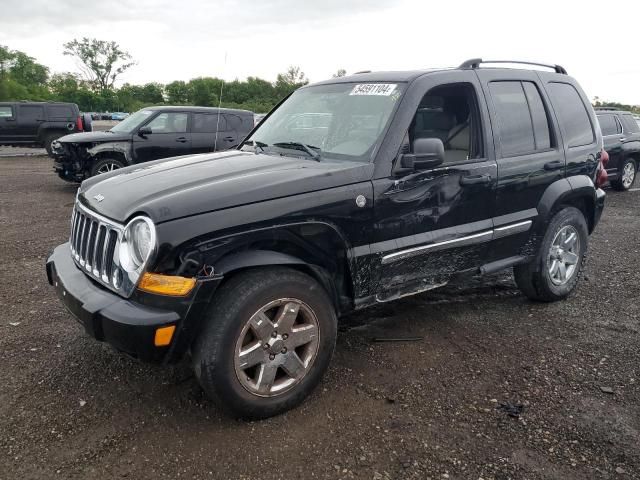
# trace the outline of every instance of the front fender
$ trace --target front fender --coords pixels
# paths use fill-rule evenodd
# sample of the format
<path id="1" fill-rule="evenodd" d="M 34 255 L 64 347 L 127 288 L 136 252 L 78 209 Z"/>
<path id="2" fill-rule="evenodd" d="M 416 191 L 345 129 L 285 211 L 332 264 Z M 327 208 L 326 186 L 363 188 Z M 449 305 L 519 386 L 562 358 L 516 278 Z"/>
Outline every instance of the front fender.
<path id="1" fill-rule="evenodd" d="M 132 164 L 132 146 L 130 142 L 110 142 L 98 144 L 92 148 L 86 150 L 88 154 L 94 157 L 99 154 L 107 152 L 116 152 L 123 155 L 127 164 L 130 165 Z"/>

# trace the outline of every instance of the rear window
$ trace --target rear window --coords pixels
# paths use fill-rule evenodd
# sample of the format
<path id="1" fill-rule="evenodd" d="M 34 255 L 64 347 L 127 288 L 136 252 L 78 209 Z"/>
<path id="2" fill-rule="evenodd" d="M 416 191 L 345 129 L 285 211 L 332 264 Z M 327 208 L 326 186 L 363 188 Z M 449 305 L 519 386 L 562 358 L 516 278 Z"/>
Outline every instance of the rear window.
<path id="1" fill-rule="evenodd" d="M 214 133 L 217 131 L 227 131 L 224 115 L 196 113 L 193 116 L 193 124 L 192 133 Z"/>
<path id="2" fill-rule="evenodd" d="M 536 85 L 530 82 L 510 81 L 490 82 L 489 87 L 495 106 L 498 123 L 499 139 L 503 156 L 505 157 L 545 150 L 551 148 L 551 138 L 547 114 L 541 97 Z"/>
<path id="3" fill-rule="evenodd" d="M 0 118 L 9 118 L 13 117 L 13 110 L 11 106 L 10 105 L 6 105 L 4 106 L 0 106 Z"/>
<path id="4" fill-rule="evenodd" d="M 595 135 L 592 127 L 587 108 L 583 102 L 579 94 L 573 85 L 564 83 L 553 82 L 548 84 L 549 91 L 557 114 L 564 131 L 565 139 L 565 143 L 569 148 L 593 144 L 595 140 Z"/>
<path id="5" fill-rule="evenodd" d="M 631 114 L 626 114 L 621 116 L 622 121 L 625 132 L 630 133 L 636 133 L 640 132 L 640 128 L 637 123 Z"/>
<path id="6" fill-rule="evenodd" d="M 610 114 L 597 115 L 603 136 L 615 135 L 621 132 L 617 121 L 614 115 Z"/>
<path id="7" fill-rule="evenodd" d="M 52 120 L 60 119 L 63 120 L 69 120 L 74 118 L 74 112 L 70 106 L 65 106 L 51 105 L 47 107 L 49 119 Z"/>

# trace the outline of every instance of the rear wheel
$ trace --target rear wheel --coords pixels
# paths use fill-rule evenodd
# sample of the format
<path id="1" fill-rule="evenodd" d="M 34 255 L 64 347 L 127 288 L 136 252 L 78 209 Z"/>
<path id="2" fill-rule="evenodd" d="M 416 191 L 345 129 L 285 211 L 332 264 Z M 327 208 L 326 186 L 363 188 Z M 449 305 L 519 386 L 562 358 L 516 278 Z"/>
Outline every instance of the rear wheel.
<path id="1" fill-rule="evenodd" d="M 616 190 L 621 191 L 625 191 L 630 189 L 633 185 L 635 181 L 637 169 L 637 165 L 633 159 L 627 159 L 621 168 L 621 172 L 619 178 L 611 182 L 611 186 Z"/>
<path id="2" fill-rule="evenodd" d="M 250 270 L 239 274 L 228 281 L 216 295 L 210 308 L 206 325 L 193 348 L 194 370 L 204 391 L 224 409 L 239 417 L 257 419 L 276 415 L 294 407 L 303 401 L 319 383 L 328 365 L 335 345 L 337 321 L 333 307 L 325 291 L 314 279 L 298 271 L 282 268 Z"/>
<path id="3" fill-rule="evenodd" d="M 588 245 L 588 229 L 584 216 L 581 211 L 573 207 L 566 207 L 555 214 L 548 227 L 536 259 L 531 263 L 514 267 L 515 280 L 521 291 L 532 300 L 548 302 L 564 299 L 574 290 L 577 284 L 583 267 Z"/>
<path id="4" fill-rule="evenodd" d="M 92 176 L 110 172 L 117 169 L 123 168 L 125 165 L 121 160 L 109 158 L 104 158 L 99 160 L 95 163 L 91 169 L 90 174 Z"/>

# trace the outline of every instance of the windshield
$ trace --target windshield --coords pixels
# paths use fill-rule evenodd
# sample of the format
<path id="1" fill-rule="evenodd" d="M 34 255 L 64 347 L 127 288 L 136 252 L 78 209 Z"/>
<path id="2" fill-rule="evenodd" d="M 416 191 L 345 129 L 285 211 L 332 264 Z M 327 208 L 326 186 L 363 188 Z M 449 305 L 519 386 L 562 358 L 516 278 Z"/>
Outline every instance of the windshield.
<path id="1" fill-rule="evenodd" d="M 136 112 L 120 122 L 109 130 L 113 132 L 131 133 L 136 130 L 145 121 L 154 113 L 152 110 L 141 110 Z"/>
<path id="2" fill-rule="evenodd" d="M 365 162 L 370 161 L 372 151 L 379 141 L 403 90 L 403 84 L 361 83 L 343 83 L 302 88 L 293 93 L 281 106 L 262 122 L 256 131 L 245 142 L 243 149 L 254 148 L 258 151 L 268 153 L 274 152 L 283 155 L 306 155 L 319 159 L 330 159 L 360 161 Z M 310 155 L 309 149 L 313 150 L 317 155 Z"/>

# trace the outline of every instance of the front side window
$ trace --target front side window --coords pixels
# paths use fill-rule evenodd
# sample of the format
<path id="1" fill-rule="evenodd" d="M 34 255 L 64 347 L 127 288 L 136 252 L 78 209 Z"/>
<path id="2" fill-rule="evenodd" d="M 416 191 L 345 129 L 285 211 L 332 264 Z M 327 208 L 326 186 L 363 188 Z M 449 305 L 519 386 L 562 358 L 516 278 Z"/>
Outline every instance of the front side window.
<path id="1" fill-rule="evenodd" d="M 587 109 L 580 96 L 574 86 L 566 83 L 553 82 L 548 84 L 549 91 L 557 114 L 560 122 L 564 129 L 565 139 L 565 143 L 569 148 L 588 145 L 594 143 L 595 137 Z"/>
<path id="2" fill-rule="evenodd" d="M 0 106 L 0 118 L 12 118 L 13 116 L 13 111 L 11 106 L 7 105 L 5 106 Z"/>
<path id="3" fill-rule="evenodd" d="M 160 114 L 148 123 L 146 126 L 151 128 L 152 133 L 157 134 L 180 133 L 184 133 L 187 131 L 188 113 L 166 112 Z"/>
<path id="4" fill-rule="evenodd" d="M 603 136 L 615 135 L 619 133 L 619 128 L 618 123 L 614 115 L 610 114 L 603 114 L 597 116 L 601 129 Z"/>
<path id="5" fill-rule="evenodd" d="M 387 84 L 379 83 L 340 83 L 301 88 L 292 94 L 282 105 L 260 124 L 256 131 L 244 143 L 243 150 L 251 145 L 261 152 L 295 156 L 306 155 L 319 159 L 348 160 L 365 162 L 370 161 L 373 150 L 379 142 L 404 89 L 404 84 L 398 83 Z"/>
<path id="6" fill-rule="evenodd" d="M 153 115 L 154 111 L 152 110 L 140 110 L 129 116 L 110 129 L 110 131 L 114 132 L 123 133 L 131 133 L 135 131 L 146 121 Z"/>

